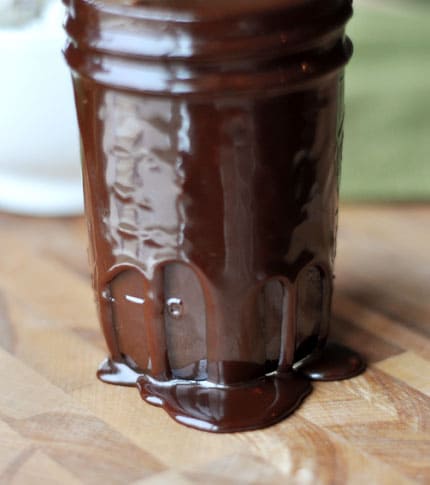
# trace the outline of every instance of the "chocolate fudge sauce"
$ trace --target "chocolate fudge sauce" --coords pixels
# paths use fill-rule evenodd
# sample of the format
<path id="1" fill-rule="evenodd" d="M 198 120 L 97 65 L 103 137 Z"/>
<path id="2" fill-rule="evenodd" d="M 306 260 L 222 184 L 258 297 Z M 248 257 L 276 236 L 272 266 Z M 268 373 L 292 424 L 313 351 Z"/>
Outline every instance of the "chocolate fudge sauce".
<path id="1" fill-rule="evenodd" d="M 336 344 L 326 344 L 329 328 L 338 203 L 338 184 L 343 132 L 343 68 L 351 54 L 351 44 L 343 31 L 352 11 L 350 0 L 219 0 L 215 2 L 192 0 L 105 1 L 69 0 L 66 27 L 69 39 L 64 53 L 72 71 L 82 143 L 86 213 L 89 227 L 93 281 L 101 324 L 110 354 L 97 373 L 100 379 L 108 383 L 137 386 L 145 401 L 164 408 L 178 423 L 208 431 L 221 432 L 253 429 L 273 424 L 291 413 L 311 390 L 310 380 L 342 379 L 359 374 L 365 366 L 357 354 Z"/>

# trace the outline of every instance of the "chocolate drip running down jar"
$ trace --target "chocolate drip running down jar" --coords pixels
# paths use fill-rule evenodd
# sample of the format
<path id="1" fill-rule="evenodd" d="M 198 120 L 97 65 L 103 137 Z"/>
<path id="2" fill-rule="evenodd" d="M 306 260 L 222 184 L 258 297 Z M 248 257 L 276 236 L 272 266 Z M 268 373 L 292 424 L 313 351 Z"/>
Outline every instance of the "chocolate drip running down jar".
<path id="1" fill-rule="evenodd" d="M 343 132 L 343 69 L 353 49 L 343 30 L 352 13 L 351 0 L 143 0 L 139 1 L 69 0 L 65 26 L 69 38 L 64 52 L 72 72 L 82 144 L 86 214 L 89 226 L 93 281 L 101 324 L 110 354 L 97 373 L 107 383 L 137 386 L 144 400 L 165 409 L 177 422 L 203 430 L 221 432 L 255 429 L 278 422 L 292 412 L 312 389 L 309 381 L 342 379 L 359 374 L 365 366 L 356 353 L 328 341 L 338 203 L 338 184 Z"/>

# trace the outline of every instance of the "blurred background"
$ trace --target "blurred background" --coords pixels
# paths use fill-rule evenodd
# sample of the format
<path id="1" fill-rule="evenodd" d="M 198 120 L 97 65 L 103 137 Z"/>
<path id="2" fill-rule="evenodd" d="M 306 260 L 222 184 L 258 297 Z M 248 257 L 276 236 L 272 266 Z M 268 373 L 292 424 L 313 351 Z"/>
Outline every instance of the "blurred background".
<path id="1" fill-rule="evenodd" d="M 355 14 L 348 28 L 348 33 L 354 42 L 355 53 L 346 71 L 346 105 L 345 136 L 341 192 L 344 200 L 399 201 L 430 200 L 430 0 L 356 0 L 355 5 Z"/>
<path id="2" fill-rule="evenodd" d="M 61 53 L 65 38 L 62 26 L 64 10 L 61 0 L 0 0 L 0 104 L 1 108 L 0 125 L 0 210 L 17 213 L 40 215 L 73 215 L 82 212 L 82 194 L 80 174 L 79 145 L 70 75 Z"/>
<path id="3" fill-rule="evenodd" d="M 343 200 L 358 201 L 416 201 L 430 199 L 430 166 L 428 162 L 430 143 L 430 0 L 356 0 L 355 14 L 347 30 L 355 45 L 355 54 L 346 72 L 346 120 L 341 192 Z M 39 215 L 72 215 L 81 213 L 82 207 L 78 136 L 69 74 L 61 54 L 64 38 L 62 27 L 63 7 L 60 0 L 0 0 L 0 63 L 2 70 L 0 81 L 0 101 L 2 115 L 0 119 L 0 210 Z"/>

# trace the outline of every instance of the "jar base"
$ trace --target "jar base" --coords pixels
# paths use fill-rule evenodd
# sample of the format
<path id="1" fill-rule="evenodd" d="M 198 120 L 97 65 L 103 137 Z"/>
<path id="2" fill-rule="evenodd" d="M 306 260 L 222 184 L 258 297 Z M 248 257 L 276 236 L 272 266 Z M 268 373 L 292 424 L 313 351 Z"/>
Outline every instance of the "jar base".
<path id="1" fill-rule="evenodd" d="M 245 431 L 267 427 L 281 421 L 298 408 L 302 401 L 312 390 L 311 380 L 329 381 L 346 379 L 356 376 L 365 370 L 366 366 L 361 357 L 355 352 L 339 344 L 327 343 L 324 349 L 295 364 L 294 370 L 286 374 L 271 373 L 248 383 L 232 385 L 219 385 L 207 380 L 196 380 L 174 379 L 161 381 L 141 372 L 137 372 L 125 363 L 107 359 L 100 365 L 97 374 L 98 378 L 105 383 L 137 387 L 143 400 L 151 404 L 162 408 L 177 422 L 192 428 L 217 433 Z"/>
<path id="2" fill-rule="evenodd" d="M 234 432 L 258 429 L 272 425 L 284 419 L 297 408 L 312 389 L 310 380 L 294 372 L 282 376 L 272 373 L 249 383 L 231 386 L 221 386 L 208 381 L 191 381 L 179 379 L 168 381 L 159 381 L 147 375 L 136 372 L 124 363 L 106 359 L 101 365 L 96 376 L 105 383 L 138 387 L 142 398 L 150 404 L 161 407 L 177 422 L 192 428 L 217 433 Z"/>

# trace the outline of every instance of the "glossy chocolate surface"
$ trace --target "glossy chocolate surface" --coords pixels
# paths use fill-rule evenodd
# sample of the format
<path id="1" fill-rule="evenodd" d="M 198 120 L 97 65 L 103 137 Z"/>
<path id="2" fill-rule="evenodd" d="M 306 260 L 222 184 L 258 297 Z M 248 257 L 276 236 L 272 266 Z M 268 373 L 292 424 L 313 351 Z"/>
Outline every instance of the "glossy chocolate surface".
<path id="1" fill-rule="evenodd" d="M 115 3 L 70 1 L 66 28 L 71 39 L 64 53 L 72 69 L 83 150 L 83 170 L 94 285 L 101 323 L 111 356 L 99 369 L 99 378 L 112 384 L 136 385 L 145 401 L 164 408 L 179 423 L 204 430 L 219 432 L 253 429 L 273 424 L 291 413 L 311 390 L 309 379 L 334 379 L 354 376 L 363 370 L 362 359 L 347 349 L 325 344 L 328 334 L 336 237 L 339 169 L 343 131 L 343 67 L 352 52 L 350 42 L 344 37 L 344 24 L 352 12 L 349 1 L 275 0 L 268 2 L 213 2 L 196 1 Z"/>

